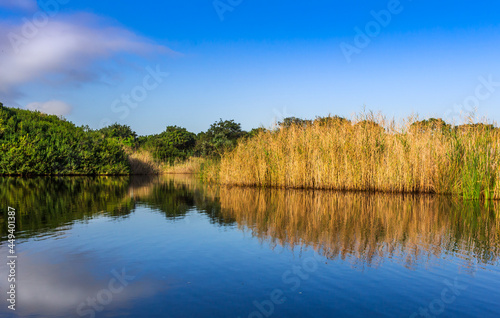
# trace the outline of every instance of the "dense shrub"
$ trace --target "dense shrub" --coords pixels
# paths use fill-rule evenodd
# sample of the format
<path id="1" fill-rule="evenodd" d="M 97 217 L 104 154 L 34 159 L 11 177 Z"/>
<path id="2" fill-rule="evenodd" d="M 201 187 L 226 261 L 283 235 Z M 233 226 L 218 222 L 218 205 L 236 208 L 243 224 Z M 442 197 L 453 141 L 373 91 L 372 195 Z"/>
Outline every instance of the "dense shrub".
<path id="1" fill-rule="evenodd" d="M 196 141 L 196 135 L 183 128 L 176 126 L 168 126 L 164 132 L 154 135 L 139 137 L 139 147 L 151 152 L 154 158 L 160 161 L 170 163 L 180 160 L 185 160 L 192 154 Z"/>
<path id="2" fill-rule="evenodd" d="M 19 174 L 23 175 L 42 174 L 122 174 L 129 173 L 129 167 L 126 154 L 118 140 L 104 136 L 100 133 L 83 127 L 77 127 L 72 123 L 56 116 L 25 110 L 5 107 L 0 102 L 0 174 Z"/>
<path id="3" fill-rule="evenodd" d="M 137 137 L 137 134 L 129 126 L 116 123 L 109 126 L 103 128 L 99 130 L 105 137 L 114 138 L 118 140 L 127 146 L 131 147 L 135 145 Z"/>

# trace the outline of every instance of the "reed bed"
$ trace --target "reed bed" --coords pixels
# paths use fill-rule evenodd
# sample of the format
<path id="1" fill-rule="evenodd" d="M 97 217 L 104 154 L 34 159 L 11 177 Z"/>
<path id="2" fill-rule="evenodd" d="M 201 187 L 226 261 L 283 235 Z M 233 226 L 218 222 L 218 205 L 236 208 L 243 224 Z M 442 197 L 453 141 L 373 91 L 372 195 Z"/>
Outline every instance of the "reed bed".
<path id="1" fill-rule="evenodd" d="M 234 150 L 223 155 L 219 163 L 208 167 L 211 171 L 203 173 L 211 177 L 206 179 L 226 185 L 269 187 L 377 191 L 387 192 L 452 194 L 472 199 L 500 199 L 500 168 L 498 164 L 500 152 L 500 130 L 490 125 L 483 124 L 452 126 L 438 120 L 434 122 L 417 122 L 415 117 L 398 122 L 386 120 L 382 115 L 364 114 L 347 121 L 338 117 L 321 118 L 306 124 L 294 124 L 276 129 L 263 131 L 255 137 L 241 141 Z"/>
<path id="2" fill-rule="evenodd" d="M 199 173 L 206 159 L 195 157 L 191 157 L 186 160 L 177 160 L 171 165 L 166 164 L 162 171 L 167 174 L 194 174 Z"/>
<path id="3" fill-rule="evenodd" d="M 186 160 L 177 160 L 171 164 L 156 160 L 150 152 L 145 150 L 134 151 L 130 149 L 127 149 L 128 159 L 131 169 L 131 174 L 136 175 L 149 175 L 172 174 L 199 174 L 206 161 L 210 161 L 203 158 L 191 157 Z"/>
<path id="4" fill-rule="evenodd" d="M 131 174 L 136 175 L 147 175 L 160 174 L 164 168 L 163 169 L 163 164 L 157 162 L 153 157 L 150 152 L 146 151 L 134 151 L 130 150 L 127 150 L 128 158 L 131 170 Z"/>

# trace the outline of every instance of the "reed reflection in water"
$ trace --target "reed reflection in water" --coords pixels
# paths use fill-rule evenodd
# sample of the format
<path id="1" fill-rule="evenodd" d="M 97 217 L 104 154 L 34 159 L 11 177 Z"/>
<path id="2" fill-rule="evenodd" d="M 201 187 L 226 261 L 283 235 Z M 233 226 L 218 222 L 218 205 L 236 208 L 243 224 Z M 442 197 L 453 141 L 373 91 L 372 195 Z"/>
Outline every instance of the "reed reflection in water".
<path id="1" fill-rule="evenodd" d="M 303 245 L 312 247 L 319 253 L 330 259 L 340 258 L 368 265 L 376 265 L 386 258 L 397 259 L 410 268 L 434 255 L 439 257 L 445 254 L 452 254 L 465 260 L 491 264 L 499 263 L 500 223 L 495 211 L 498 211 L 499 203 L 495 202 L 486 207 L 479 202 L 459 200 L 448 197 L 420 195 L 414 196 L 320 191 L 241 188 L 220 188 L 220 200 L 223 214 L 227 217 L 234 218 L 240 228 L 251 230 L 252 234 L 264 241 L 268 241 L 273 245 L 287 246 L 293 249 Z"/>

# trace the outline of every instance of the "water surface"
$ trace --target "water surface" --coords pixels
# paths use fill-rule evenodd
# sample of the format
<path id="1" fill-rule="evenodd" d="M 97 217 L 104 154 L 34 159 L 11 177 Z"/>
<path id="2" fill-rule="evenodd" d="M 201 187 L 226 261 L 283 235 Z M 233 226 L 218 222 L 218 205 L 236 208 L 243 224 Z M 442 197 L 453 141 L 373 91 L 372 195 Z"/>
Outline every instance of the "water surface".
<path id="1" fill-rule="evenodd" d="M 17 215 L 17 302 L 15 314 L 8 310 L 6 300 L 0 307 L 1 317 L 152 317 L 432 317 L 500 317 L 500 228 L 499 203 L 484 204 L 437 196 L 412 196 L 339 192 L 240 188 L 222 188 L 201 184 L 189 176 L 166 176 L 162 177 L 112 177 L 0 178 L 1 211 L 0 286 L 5 299 L 7 288 L 7 206 L 15 207 Z"/>

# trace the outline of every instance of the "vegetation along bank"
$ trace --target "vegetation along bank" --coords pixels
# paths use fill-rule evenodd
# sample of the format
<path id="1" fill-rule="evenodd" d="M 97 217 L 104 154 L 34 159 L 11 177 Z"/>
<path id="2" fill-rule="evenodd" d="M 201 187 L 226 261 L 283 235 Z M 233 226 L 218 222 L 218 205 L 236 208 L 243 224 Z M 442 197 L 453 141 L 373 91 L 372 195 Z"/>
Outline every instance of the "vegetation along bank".
<path id="1" fill-rule="evenodd" d="M 287 118 L 271 129 L 259 128 L 246 133 L 233 119 L 213 123 L 207 131 L 196 134 L 176 126 L 169 126 L 160 134 L 139 137 L 129 126 L 116 124 L 97 130 L 86 127 L 78 127 L 62 118 L 31 111 L 5 107 L 0 103 L 0 175 L 60 175 L 83 174 L 94 175 L 180 173 L 197 173 L 206 181 L 217 182 L 223 185 L 270 187 L 451 194 L 473 199 L 500 199 L 500 130 L 492 125 L 481 123 L 453 126 L 440 119 L 419 120 L 411 118 L 397 122 L 370 113 L 357 116 L 350 120 L 335 116 L 319 117 L 314 120 Z"/>

